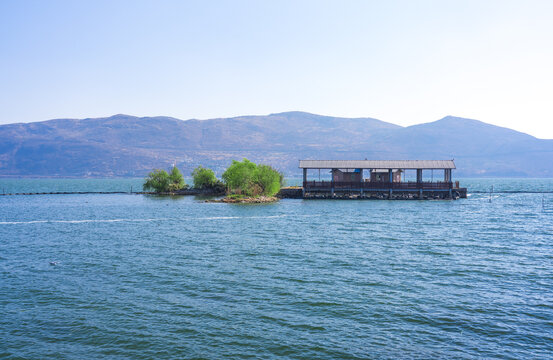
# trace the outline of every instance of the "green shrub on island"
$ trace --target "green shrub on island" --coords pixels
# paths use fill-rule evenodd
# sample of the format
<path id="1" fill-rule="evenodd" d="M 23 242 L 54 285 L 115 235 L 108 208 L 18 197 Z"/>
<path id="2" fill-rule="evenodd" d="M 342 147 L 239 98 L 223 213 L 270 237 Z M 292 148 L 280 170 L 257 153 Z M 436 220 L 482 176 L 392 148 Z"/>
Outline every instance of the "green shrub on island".
<path id="1" fill-rule="evenodd" d="M 269 165 L 258 165 L 244 158 L 241 162 L 234 160 L 227 170 L 223 173 L 222 177 L 227 187 L 230 194 L 236 194 L 250 196 L 257 196 L 261 195 L 270 196 L 274 196 L 280 189 L 283 183 L 283 175 Z"/>
<path id="2" fill-rule="evenodd" d="M 279 192 L 281 187 L 283 184 L 283 175 L 279 172 L 268 165 L 259 164 L 254 173 L 254 180 L 262 189 L 262 195 L 272 196 Z"/>
<path id="3" fill-rule="evenodd" d="M 223 183 L 217 179 L 213 170 L 204 167 L 200 165 L 193 170 L 192 174 L 194 184 L 194 188 L 199 189 L 203 189 L 218 190 L 224 192 L 225 187 Z"/>
<path id="4" fill-rule="evenodd" d="M 174 166 L 171 171 L 169 175 L 170 182 L 169 187 L 169 191 L 175 191 L 183 189 L 186 185 L 182 174 L 179 169 L 175 166 Z"/>
<path id="5" fill-rule="evenodd" d="M 248 193 L 250 188 L 253 183 L 253 174 L 257 165 L 245 159 L 241 162 L 233 160 L 231 164 L 222 175 L 222 178 L 230 192 L 232 191 L 236 193 Z"/>
<path id="6" fill-rule="evenodd" d="M 155 169 L 149 173 L 143 185 L 143 190 L 145 191 L 152 190 L 157 193 L 172 192 L 183 189 L 186 185 L 182 174 L 176 166 L 172 168 L 171 173 L 167 173 L 165 170 Z"/>

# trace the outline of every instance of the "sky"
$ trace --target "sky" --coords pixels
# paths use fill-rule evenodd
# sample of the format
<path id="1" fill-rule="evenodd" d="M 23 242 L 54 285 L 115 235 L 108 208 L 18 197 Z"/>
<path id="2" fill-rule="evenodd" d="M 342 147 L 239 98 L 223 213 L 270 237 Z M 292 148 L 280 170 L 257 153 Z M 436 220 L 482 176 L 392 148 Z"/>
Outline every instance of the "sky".
<path id="1" fill-rule="evenodd" d="M 553 1 L 520 0 L 356 1 L 239 1 L 121 1 L 54 1 L 0 0 L 0 124 L 39 121 L 56 118 L 102 117 L 120 113 L 142 116 L 173 116 L 181 119 L 225 117 L 299 110 L 325 115 L 349 117 L 371 117 L 405 126 L 437 120 L 448 115 L 470 118 L 528 133 L 539 138 L 553 139 Z"/>

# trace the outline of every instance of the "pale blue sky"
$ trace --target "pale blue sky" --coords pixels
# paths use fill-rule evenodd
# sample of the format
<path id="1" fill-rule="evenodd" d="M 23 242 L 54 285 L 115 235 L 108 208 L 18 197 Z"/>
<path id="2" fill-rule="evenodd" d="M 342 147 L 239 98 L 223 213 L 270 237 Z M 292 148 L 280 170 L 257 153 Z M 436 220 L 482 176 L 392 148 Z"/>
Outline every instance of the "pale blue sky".
<path id="1" fill-rule="evenodd" d="M 526 132 L 541 138 L 553 138 L 553 1 L 273 1 L 48 1 L 0 0 L 0 123 L 37 121 L 65 117 L 97 117 L 123 113 L 140 116 L 165 115 L 184 119 L 222 117 L 299 110 L 328 115 L 355 117 L 368 116 L 403 125 L 433 121 L 448 115 L 468 117 Z"/>

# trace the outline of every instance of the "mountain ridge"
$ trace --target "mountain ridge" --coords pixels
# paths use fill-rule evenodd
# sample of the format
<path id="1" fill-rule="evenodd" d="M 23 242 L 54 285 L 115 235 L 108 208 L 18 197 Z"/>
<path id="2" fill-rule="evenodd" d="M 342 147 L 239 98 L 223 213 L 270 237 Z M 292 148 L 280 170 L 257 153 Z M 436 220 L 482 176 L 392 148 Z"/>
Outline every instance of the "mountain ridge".
<path id="1" fill-rule="evenodd" d="M 32 123 L 20 123 L 0 125 L 0 176 L 83 176 L 87 177 L 142 176 L 154 167 L 167 167 L 175 162 L 187 173 L 200 164 L 211 167 L 220 174 L 232 160 L 245 157 L 273 165 L 289 175 L 298 174 L 298 159 L 323 159 L 456 159 L 458 176 L 516 176 L 553 177 L 553 167 L 549 159 L 553 158 L 553 140 L 539 139 L 527 134 L 472 119 L 450 116 L 435 121 L 403 127 L 370 117 L 350 118 L 327 116 L 298 111 L 291 111 L 266 115 L 250 115 L 202 120 L 194 119 L 181 120 L 173 117 L 161 116 L 140 117 L 126 114 L 116 114 L 108 117 L 77 119 L 55 119 Z"/>

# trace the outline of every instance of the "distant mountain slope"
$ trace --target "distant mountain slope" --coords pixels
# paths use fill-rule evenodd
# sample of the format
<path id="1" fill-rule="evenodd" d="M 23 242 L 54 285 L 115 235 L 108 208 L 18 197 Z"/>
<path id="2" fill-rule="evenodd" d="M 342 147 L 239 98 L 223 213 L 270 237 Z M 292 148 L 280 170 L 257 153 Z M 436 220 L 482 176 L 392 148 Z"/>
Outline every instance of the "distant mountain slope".
<path id="1" fill-rule="evenodd" d="M 168 117 L 138 117 L 122 115 L 93 119 L 62 119 L 26 124 L 12 124 L 0 126 L 0 176 L 142 176 L 153 167 L 167 167 L 175 161 L 186 173 L 199 164 L 212 167 L 220 174 L 232 159 L 248 158 L 269 163 L 291 175 L 299 173 L 297 167 L 299 158 L 342 159 L 444 159 L 455 158 L 458 168 L 457 175 L 472 176 L 478 175 L 495 176 L 553 176 L 553 140 L 540 140 L 529 135 L 477 121 L 449 116 L 434 122 L 406 127 L 402 127 L 371 118 L 342 118 L 323 116 L 301 112 L 287 112 L 262 116 L 243 116 L 235 118 L 185 121 Z"/>

